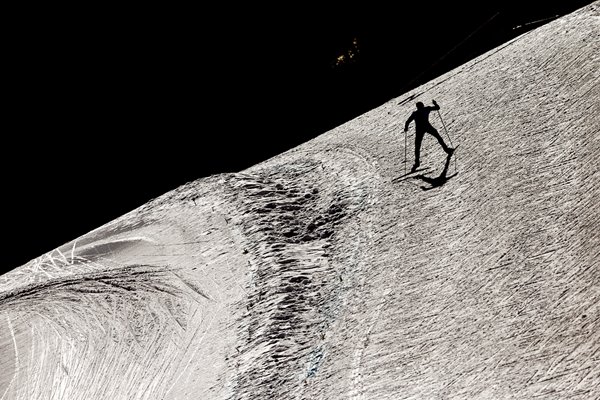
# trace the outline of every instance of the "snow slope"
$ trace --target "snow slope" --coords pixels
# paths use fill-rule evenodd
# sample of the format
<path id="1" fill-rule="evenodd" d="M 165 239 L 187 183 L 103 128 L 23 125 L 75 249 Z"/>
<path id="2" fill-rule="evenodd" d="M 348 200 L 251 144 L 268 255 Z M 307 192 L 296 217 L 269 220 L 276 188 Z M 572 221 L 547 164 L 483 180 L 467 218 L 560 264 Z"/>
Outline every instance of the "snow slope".
<path id="1" fill-rule="evenodd" d="M 584 399 L 600 398 L 600 239 L 598 198 L 600 191 L 600 1 L 517 38 L 436 79 L 310 141 L 239 173 L 217 175 L 193 181 L 91 232 L 0 277 L 0 399 L 506 399 L 511 398 Z M 434 98 L 443 108 L 430 119 L 446 139 L 443 122 L 454 145 L 460 144 L 448 174 L 459 173 L 442 186 L 431 189 L 421 179 L 397 179 L 405 172 L 403 124 L 418 100 L 429 104 Z M 421 160 L 433 177 L 443 169 L 444 154 L 432 137 L 425 137 Z M 412 165 L 413 130 L 409 131 L 407 168 Z"/>

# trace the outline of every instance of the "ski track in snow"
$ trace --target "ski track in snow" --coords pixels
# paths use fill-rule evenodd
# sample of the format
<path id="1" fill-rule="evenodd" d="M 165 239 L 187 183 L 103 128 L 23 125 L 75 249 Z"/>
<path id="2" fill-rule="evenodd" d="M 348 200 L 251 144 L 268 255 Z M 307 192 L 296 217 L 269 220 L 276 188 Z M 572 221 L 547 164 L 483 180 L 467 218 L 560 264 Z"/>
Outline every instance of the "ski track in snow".
<path id="1" fill-rule="evenodd" d="M 306 143 L 239 173 L 216 175 L 188 183 L 111 222 L 0 277 L 0 400 L 59 399 L 476 399 L 600 399 L 600 212 L 597 206 L 600 187 L 600 1 L 525 34 L 424 85 Z M 427 103 L 435 98 L 454 145 L 460 144 L 448 174 L 459 173 L 442 186 L 424 192 L 416 179 L 395 180 L 404 173 L 403 125 L 418 100 Z M 440 172 L 445 154 L 431 137 L 424 138 L 422 166 Z M 447 134 L 437 113 L 429 118 L 446 140 Z M 407 164 L 412 166 L 413 136 L 409 134 Z"/>

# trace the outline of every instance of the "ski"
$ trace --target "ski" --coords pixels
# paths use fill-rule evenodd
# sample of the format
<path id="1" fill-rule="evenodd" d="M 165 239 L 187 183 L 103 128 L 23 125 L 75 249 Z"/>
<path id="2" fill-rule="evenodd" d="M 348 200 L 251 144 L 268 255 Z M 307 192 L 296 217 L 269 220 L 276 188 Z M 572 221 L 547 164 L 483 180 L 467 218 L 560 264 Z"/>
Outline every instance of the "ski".
<path id="1" fill-rule="evenodd" d="M 412 177 L 420 173 L 427 172 L 431 169 L 428 167 L 424 167 L 426 168 L 419 168 L 414 171 L 401 175 L 393 179 L 392 178 L 392 182 L 398 182 Z"/>

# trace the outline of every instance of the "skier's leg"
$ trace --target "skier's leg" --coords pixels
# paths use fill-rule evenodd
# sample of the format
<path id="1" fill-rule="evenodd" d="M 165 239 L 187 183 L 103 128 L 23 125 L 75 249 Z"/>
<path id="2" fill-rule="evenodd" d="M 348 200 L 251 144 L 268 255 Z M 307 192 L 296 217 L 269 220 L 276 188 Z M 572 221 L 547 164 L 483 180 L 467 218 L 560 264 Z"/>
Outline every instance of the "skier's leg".
<path id="1" fill-rule="evenodd" d="M 415 135 L 415 158 L 414 165 L 412 168 L 412 172 L 413 172 L 419 167 L 420 163 L 420 152 L 422 141 L 424 136 L 424 132 L 419 132 L 417 131 Z"/>
<path id="2" fill-rule="evenodd" d="M 450 148 L 445 144 L 442 138 L 436 129 L 432 127 L 429 127 L 427 131 L 429 133 L 436 138 L 442 147 L 444 151 L 448 154 L 451 152 Z"/>

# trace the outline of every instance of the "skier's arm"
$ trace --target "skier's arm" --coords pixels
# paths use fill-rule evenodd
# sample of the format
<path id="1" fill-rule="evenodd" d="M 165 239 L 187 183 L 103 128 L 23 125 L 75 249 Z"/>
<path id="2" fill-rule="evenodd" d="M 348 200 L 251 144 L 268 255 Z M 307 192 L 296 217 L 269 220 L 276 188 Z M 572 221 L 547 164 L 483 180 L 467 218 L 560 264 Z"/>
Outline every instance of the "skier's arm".
<path id="1" fill-rule="evenodd" d="M 404 131 L 407 132 L 410 124 L 414 119 L 414 113 L 412 113 L 410 117 L 408 119 L 405 124 L 405 128 Z"/>
<path id="2" fill-rule="evenodd" d="M 432 107 L 430 107 L 434 110 L 439 110 L 440 108 L 440 107 L 436 101 L 434 100 L 432 100 L 432 103 L 435 105 Z"/>

